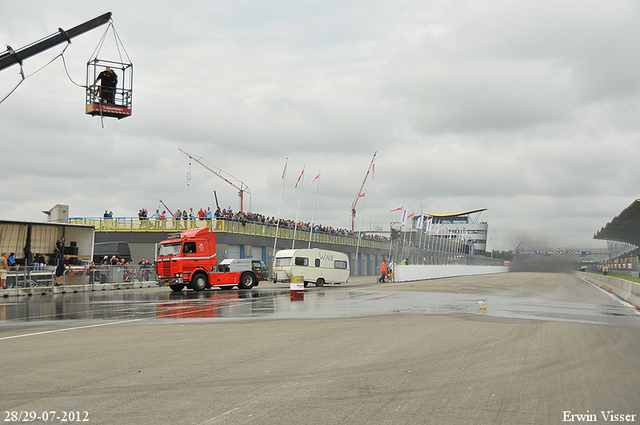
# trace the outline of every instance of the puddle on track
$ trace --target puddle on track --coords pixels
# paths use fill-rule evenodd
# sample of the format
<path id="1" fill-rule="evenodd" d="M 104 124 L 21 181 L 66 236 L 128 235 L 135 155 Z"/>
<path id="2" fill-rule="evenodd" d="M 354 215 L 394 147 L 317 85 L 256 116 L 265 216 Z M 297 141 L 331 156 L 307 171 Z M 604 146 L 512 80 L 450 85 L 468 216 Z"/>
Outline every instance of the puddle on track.
<path id="1" fill-rule="evenodd" d="M 640 314 L 603 293 L 591 302 L 554 299 L 543 295 L 525 297 L 492 295 L 484 297 L 472 294 L 390 291 L 328 287 L 324 288 L 308 288 L 302 297 L 294 297 L 289 290 L 214 290 L 202 292 L 185 291 L 178 293 L 155 289 L 122 292 L 115 291 L 75 293 L 5 299 L 0 303 L 0 319 L 12 322 L 41 322 L 75 320 L 94 320 L 101 321 L 143 319 L 164 321 L 185 320 L 211 320 L 333 318 L 359 317 L 396 314 L 410 314 L 433 315 L 462 314 L 483 316 L 493 319 L 541 320 L 613 325 L 640 328 Z M 481 310 L 478 304 L 479 299 L 486 303 L 486 310 Z"/>

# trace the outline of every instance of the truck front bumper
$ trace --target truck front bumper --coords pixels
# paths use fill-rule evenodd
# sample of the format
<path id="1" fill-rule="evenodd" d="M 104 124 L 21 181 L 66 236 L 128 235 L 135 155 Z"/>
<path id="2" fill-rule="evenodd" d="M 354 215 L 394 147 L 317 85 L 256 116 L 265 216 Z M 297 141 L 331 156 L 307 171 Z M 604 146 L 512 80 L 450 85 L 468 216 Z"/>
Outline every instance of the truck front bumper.
<path id="1" fill-rule="evenodd" d="M 187 283 L 183 282 L 181 277 L 179 278 L 158 278 L 157 280 L 159 285 L 170 286 L 168 285 L 185 284 Z"/>

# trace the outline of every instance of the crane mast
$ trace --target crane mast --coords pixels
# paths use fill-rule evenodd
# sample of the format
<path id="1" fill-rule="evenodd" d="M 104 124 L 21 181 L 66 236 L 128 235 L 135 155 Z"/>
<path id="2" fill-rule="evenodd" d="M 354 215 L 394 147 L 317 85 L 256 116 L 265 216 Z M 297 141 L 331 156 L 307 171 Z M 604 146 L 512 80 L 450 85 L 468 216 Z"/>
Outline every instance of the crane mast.
<path id="1" fill-rule="evenodd" d="M 192 155 L 181 149 L 177 149 L 181 152 L 187 156 L 191 159 L 195 161 L 208 170 L 229 184 L 233 187 L 238 190 L 238 194 L 240 199 L 240 212 L 244 212 L 244 207 L 243 203 L 244 193 L 249 194 L 251 200 L 251 193 L 248 186 L 245 183 L 229 174 L 216 166 L 217 170 L 212 168 L 201 161 L 202 157 L 195 158 Z"/>
<path id="2" fill-rule="evenodd" d="M 351 209 L 351 230 L 353 233 L 355 226 L 356 206 L 360 197 L 361 197 L 363 189 L 373 166 L 377 152 L 375 151 L 368 169 L 361 186 L 352 204 Z"/>

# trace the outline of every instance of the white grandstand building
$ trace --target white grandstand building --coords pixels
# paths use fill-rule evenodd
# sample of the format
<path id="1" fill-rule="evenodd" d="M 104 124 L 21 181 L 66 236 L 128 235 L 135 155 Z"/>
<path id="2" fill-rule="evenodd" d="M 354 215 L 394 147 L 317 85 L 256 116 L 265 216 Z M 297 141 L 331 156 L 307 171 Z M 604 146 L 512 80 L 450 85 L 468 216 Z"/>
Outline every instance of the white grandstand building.
<path id="1" fill-rule="evenodd" d="M 425 236 L 430 237 L 462 240 L 467 247 L 468 253 L 476 255 L 484 255 L 487 245 L 488 223 L 480 221 L 480 214 L 487 209 L 479 209 L 477 210 L 451 214 L 445 214 L 423 213 L 420 215 L 412 217 L 412 231 Z"/>

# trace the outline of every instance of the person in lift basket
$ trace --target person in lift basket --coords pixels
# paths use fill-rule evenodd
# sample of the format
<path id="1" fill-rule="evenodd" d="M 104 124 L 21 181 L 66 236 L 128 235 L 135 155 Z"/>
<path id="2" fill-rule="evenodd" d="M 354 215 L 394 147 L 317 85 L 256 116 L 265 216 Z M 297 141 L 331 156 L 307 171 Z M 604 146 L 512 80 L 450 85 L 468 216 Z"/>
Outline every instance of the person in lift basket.
<path id="1" fill-rule="evenodd" d="M 115 94 L 117 82 L 117 75 L 110 67 L 106 67 L 106 69 L 99 74 L 94 84 L 95 87 L 99 79 L 101 81 L 100 94 L 101 102 L 105 102 L 108 104 L 115 104 Z"/>

